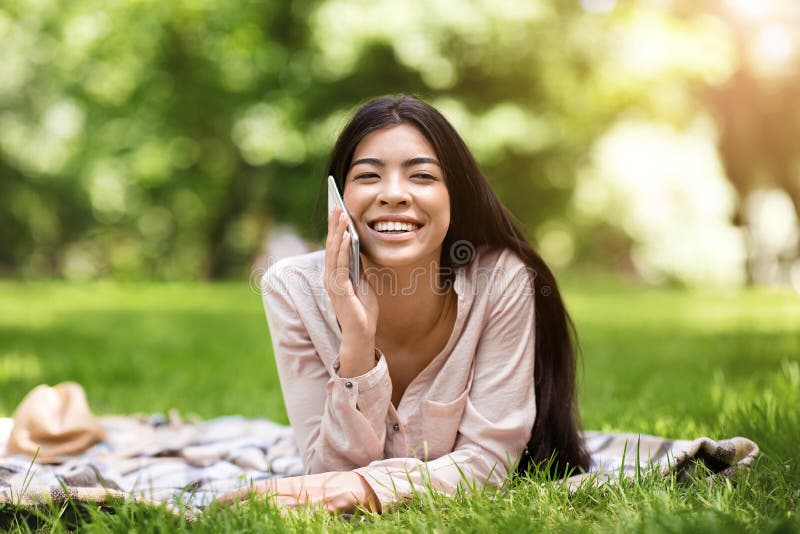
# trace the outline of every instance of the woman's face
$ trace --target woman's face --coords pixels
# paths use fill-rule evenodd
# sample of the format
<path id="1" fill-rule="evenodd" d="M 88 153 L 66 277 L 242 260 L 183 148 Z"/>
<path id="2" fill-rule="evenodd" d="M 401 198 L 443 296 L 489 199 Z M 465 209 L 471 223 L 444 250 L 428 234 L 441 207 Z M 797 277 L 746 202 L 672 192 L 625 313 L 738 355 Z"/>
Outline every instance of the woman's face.
<path id="1" fill-rule="evenodd" d="M 362 252 L 375 264 L 388 267 L 412 266 L 416 265 L 426 267 L 439 260 L 442 245 L 450 223 L 450 201 L 443 171 L 433 147 L 419 130 L 407 123 L 376 130 L 365 137 L 356 148 L 345 182 L 343 199 L 359 234 Z"/>

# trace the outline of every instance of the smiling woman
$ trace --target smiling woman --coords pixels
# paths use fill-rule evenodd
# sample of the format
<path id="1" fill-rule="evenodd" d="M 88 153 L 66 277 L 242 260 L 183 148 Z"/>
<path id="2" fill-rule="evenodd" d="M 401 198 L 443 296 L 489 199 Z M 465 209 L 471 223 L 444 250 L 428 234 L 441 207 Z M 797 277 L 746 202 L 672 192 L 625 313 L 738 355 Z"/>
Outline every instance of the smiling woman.
<path id="1" fill-rule="evenodd" d="M 357 287 L 350 282 L 348 216 L 337 208 L 329 217 L 325 250 L 285 259 L 272 266 L 263 278 L 263 298 L 286 406 L 307 475 L 267 481 L 253 488 L 290 507 L 309 503 L 335 510 L 350 510 L 359 504 L 381 510 L 431 488 L 449 494 L 474 483 L 499 486 L 515 465 L 521 470 L 555 457 L 557 473 L 586 468 L 589 461 L 578 436 L 575 409 L 575 353 L 572 340 L 573 329 L 551 272 L 524 237 L 523 232 L 497 198 L 458 133 L 437 110 L 417 98 L 404 96 L 379 98 L 362 106 L 343 130 L 333 150 L 327 174 L 334 176 L 360 239 L 363 274 Z M 251 490 L 242 490 L 222 497 L 225 502 L 252 496 Z"/>

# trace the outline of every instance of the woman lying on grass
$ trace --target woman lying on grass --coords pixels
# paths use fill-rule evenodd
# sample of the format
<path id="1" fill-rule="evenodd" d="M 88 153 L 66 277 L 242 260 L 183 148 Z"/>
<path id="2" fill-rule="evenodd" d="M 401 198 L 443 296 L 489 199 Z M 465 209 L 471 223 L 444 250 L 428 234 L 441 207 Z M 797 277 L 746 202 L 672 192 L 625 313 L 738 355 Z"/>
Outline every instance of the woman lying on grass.
<path id="1" fill-rule="evenodd" d="M 356 288 L 348 275 L 350 243 L 346 215 L 337 210 L 330 215 L 325 250 L 279 261 L 264 276 L 264 302 L 287 411 L 308 475 L 266 481 L 222 497 L 227 502 L 253 496 L 253 490 L 274 496 L 280 505 L 318 504 L 330 510 L 350 511 L 359 504 L 378 511 L 429 487 L 451 495 L 461 483 L 499 486 L 515 464 L 521 470 L 556 456 L 559 472 L 588 468 L 588 457 L 579 438 L 575 410 L 575 353 L 571 338 L 572 326 L 551 271 L 526 240 L 521 229 L 495 195 L 460 136 L 437 110 L 414 97 L 379 97 L 361 107 L 342 132 L 332 152 L 329 165 L 360 239 L 363 274 Z"/>

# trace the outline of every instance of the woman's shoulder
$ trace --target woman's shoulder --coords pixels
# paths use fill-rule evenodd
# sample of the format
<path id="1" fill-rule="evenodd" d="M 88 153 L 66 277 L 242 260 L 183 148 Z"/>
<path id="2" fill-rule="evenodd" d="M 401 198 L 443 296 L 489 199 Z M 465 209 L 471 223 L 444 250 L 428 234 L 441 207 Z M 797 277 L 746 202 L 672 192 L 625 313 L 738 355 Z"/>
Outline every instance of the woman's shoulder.
<path id="1" fill-rule="evenodd" d="M 484 245 L 476 250 L 475 258 L 465 269 L 463 276 L 465 286 L 462 291 L 470 292 L 474 295 L 501 295 L 513 287 L 524 288 L 532 288 L 533 274 L 523 258 L 516 252 L 510 248 L 494 247 Z"/>
<path id="2" fill-rule="evenodd" d="M 270 265 L 266 272 L 273 270 L 276 272 L 285 272 L 292 269 L 306 269 L 324 266 L 324 249 L 320 249 L 302 254 L 287 257 L 274 261 L 270 260 Z"/>
<path id="3" fill-rule="evenodd" d="M 478 271 L 486 271 L 498 274 L 502 272 L 514 275 L 527 268 L 525 260 L 516 252 L 510 248 L 483 245 L 477 248 L 474 259 L 468 267 L 468 271 L 472 271 L 473 276 Z"/>
<path id="4" fill-rule="evenodd" d="M 322 276 L 324 272 L 324 249 L 284 258 L 273 262 L 266 269 L 261 279 L 261 288 L 268 290 L 277 290 L 282 289 L 289 290 L 301 288 L 315 287 L 322 283 Z"/>

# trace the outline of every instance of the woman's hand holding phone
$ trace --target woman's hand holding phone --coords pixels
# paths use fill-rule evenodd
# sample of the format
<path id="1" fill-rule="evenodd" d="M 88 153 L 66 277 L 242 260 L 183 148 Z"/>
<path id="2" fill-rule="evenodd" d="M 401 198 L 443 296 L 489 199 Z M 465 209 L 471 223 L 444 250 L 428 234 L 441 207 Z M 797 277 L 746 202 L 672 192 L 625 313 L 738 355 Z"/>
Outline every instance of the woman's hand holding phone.
<path id="1" fill-rule="evenodd" d="M 330 214 L 328 224 L 328 235 L 326 240 L 324 286 L 330 298 L 342 331 L 339 375 L 343 377 L 354 377 L 365 373 L 375 366 L 375 336 L 379 307 L 376 295 L 366 276 L 361 276 L 358 289 L 354 287 L 349 275 L 349 263 L 350 247 L 349 234 L 346 230 L 348 225 L 348 215 L 343 213 L 340 207 L 336 207 Z"/>

